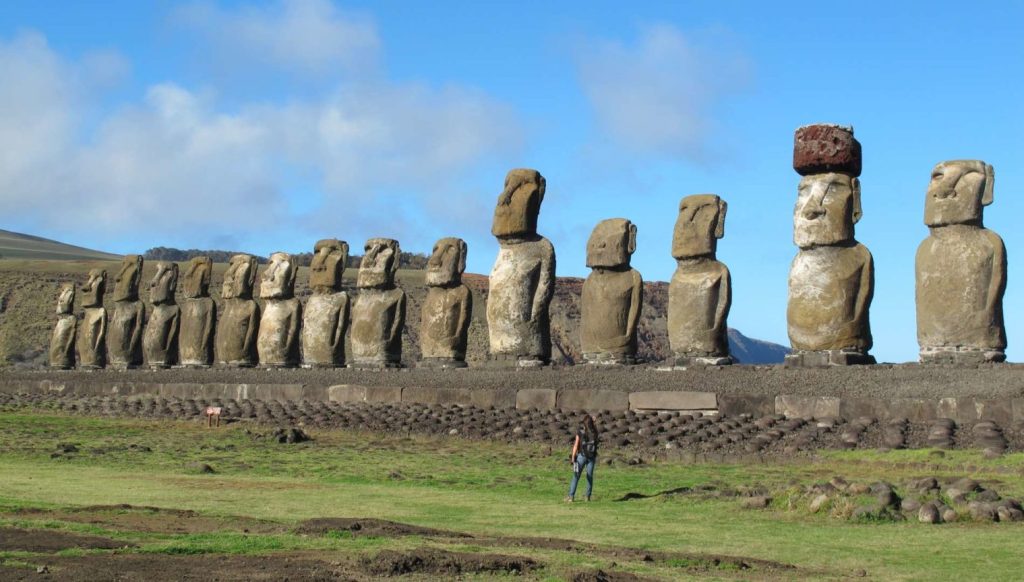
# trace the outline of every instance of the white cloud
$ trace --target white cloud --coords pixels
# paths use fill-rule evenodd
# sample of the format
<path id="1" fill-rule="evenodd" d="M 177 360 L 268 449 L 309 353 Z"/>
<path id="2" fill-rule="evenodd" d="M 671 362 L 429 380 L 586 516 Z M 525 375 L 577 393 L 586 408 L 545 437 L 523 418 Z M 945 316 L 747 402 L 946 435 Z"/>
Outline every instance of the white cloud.
<path id="1" fill-rule="evenodd" d="M 716 105 L 742 88 L 749 75 L 744 57 L 720 45 L 712 50 L 695 37 L 689 37 L 673 26 L 665 23 L 644 28 L 634 44 L 603 40 L 583 42 L 576 54 L 577 70 L 584 91 L 590 101 L 602 130 L 628 148 L 644 153 L 656 153 L 700 160 L 707 157 L 713 130 L 717 128 L 714 116 Z M 710 40 L 722 41 L 722 35 Z"/>
<path id="2" fill-rule="evenodd" d="M 374 25 L 366 19 L 342 13 L 328 0 L 281 0 L 261 6 L 246 6 L 229 11 L 209 2 L 187 5 L 177 11 L 177 20 L 198 32 L 223 55 L 229 57 L 242 57 L 251 63 L 272 65 L 303 74 L 318 75 L 331 72 L 336 67 L 354 71 L 371 65 L 376 61 L 379 41 Z"/>

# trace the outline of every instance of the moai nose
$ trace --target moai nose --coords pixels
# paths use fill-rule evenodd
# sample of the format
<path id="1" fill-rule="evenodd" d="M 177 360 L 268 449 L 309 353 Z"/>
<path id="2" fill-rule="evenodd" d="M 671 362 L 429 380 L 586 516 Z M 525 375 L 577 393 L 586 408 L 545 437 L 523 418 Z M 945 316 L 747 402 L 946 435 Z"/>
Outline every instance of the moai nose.
<path id="1" fill-rule="evenodd" d="M 825 213 L 824 209 L 818 204 L 814 203 L 809 203 L 803 210 L 803 215 L 805 219 L 809 220 L 813 220 L 818 218 L 824 215 Z"/>

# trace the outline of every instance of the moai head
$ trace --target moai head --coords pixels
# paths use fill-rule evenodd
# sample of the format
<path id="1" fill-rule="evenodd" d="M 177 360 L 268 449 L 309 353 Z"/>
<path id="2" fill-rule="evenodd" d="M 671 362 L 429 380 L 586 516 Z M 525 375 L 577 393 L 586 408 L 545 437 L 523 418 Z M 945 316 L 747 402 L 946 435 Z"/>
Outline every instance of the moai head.
<path id="1" fill-rule="evenodd" d="M 207 256 L 198 256 L 192 258 L 188 264 L 184 278 L 183 289 L 184 296 L 188 298 L 198 298 L 208 296 L 210 283 L 212 274 L 212 260 Z"/>
<path id="2" fill-rule="evenodd" d="M 994 170 L 992 166 L 978 160 L 956 160 L 941 162 L 934 167 L 927 191 L 925 210 L 925 224 L 930 227 L 942 226 L 954 224 L 970 224 L 982 226 L 983 208 L 993 202 Z"/>
<path id="3" fill-rule="evenodd" d="M 253 256 L 245 254 L 233 255 L 229 262 L 229 266 L 224 276 L 222 291 L 222 298 L 227 299 L 235 298 L 246 299 L 251 299 L 256 277 L 257 265 L 257 259 Z"/>
<path id="4" fill-rule="evenodd" d="M 861 145 L 854 137 L 852 127 L 829 124 L 816 124 L 799 128 L 795 131 L 793 168 L 803 177 L 800 182 L 797 201 L 794 211 L 794 243 L 801 248 L 835 245 L 854 239 L 854 225 L 861 217 L 861 206 L 859 177 L 862 167 Z"/>
<path id="5" fill-rule="evenodd" d="M 57 300 L 56 313 L 61 315 L 73 313 L 73 307 L 75 296 L 75 285 L 72 283 L 63 283 L 60 288 Z"/>
<path id="6" fill-rule="evenodd" d="M 537 220 L 546 189 L 546 181 L 537 170 L 530 169 L 513 169 L 507 174 L 504 189 L 499 197 L 494 215 L 492 234 L 499 238 L 510 238 L 537 235 Z"/>
<path id="7" fill-rule="evenodd" d="M 102 307 L 105 289 L 107 275 L 105 270 L 101 269 L 92 269 L 89 273 L 89 277 L 86 283 L 82 288 L 83 297 L 82 302 L 82 307 Z"/>
<path id="8" fill-rule="evenodd" d="M 310 267 L 310 278 L 309 283 L 314 292 L 319 294 L 335 292 L 341 289 L 342 276 L 348 259 L 349 249 L 349 243 L 335 239 L 326 239 L 316 242 L 314 249 L 314 254 Z"/>
<path id="9" fill-rule="evenodd" d="M 717 250 L 717 240 L 724 237 L 724 227 L 727 211 L 727 203 L 715 194 L 698 194 L 684 197 L 680 202 L 678 215 L 673 234 L 672 256 L 678 260 L 686 258 L 706 256 L 714 257 Z"/>
<path id="10" fill-rule="evenodd" d="M 288 299 L 294 296 L 294 286 L 297 273 L 297 269 L 290 254 L 282 252 L 275 252 L 270 257 L 270 261 L 261 278 L 260 297 L 266 299 Z"/>
<path id="11" fill-rule="evenodd" d="M 637 227 L 628 220 L 621 218 L 613 218 L 601 221 L 595 227 L 587 243 L 586 266 L 590 268 L 624 268 L 629 266 L 631 257 L 636 248 L 636 239 Z"/>
<path id="12" fill-rule="evenodd" d="M 155 275 L 150 285 L 150 298 L 152 303 L 157 305 L 162 304 L 173 304 L 177 287 L 179 268 L 177 263 L 162 261 L 157 263 Z"/>
<path id="13" fill-rule="evenodd" d="M 386 238 L 373 238 L 366 241 L 356 285 L 360 288 L 391 288 L 394 284 L 394 278 L 398 268 L 400 250 L 398 241 Z"/>
<path id="14" fill-rule="evenodd" d="M 462 275 L 466 267 L 467 245 L 465 241 L 459 238 L 440 238 L 435 244 L 427 265 L 425 280 L 426 285 L 438 287 L 454 286 L 461 283 Z"/>
<path id="15" fill-rule="evenodd" d="M 115 286 L 113 298 L 114 301 L 137 301 L 139 296 L 139 284 L 143 267 L 143 257 L 139 255 L 126 255 L 123 259 L 119 272 L 115 279 Z"/>

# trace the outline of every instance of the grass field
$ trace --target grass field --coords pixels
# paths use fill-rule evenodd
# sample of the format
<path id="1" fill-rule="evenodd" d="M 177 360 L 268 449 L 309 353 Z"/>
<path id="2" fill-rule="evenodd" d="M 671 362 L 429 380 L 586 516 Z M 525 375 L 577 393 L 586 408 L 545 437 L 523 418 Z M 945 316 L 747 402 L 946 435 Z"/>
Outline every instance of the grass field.
<path id="1" fill-rule="evenodd" d="M 427 439 L 342 432 L 313 432 L 314 441 L 286 446 L 252 436 L 269 428 L 236 424 L 213 429 L 194 423 L 89 418 L 20 410 L 0 413 L 0 527 L 94 535 L 133 546 L 128 549 L 62 549 L 53 555 L 0 547 L 0 557 L 8 567 L 28 569 L 82 556 L 291 556 L 354 563 L 384 552 L 430 548 L 460 553 L 529 556 L 541 564 L 528 575 L 540 579 L 569 579 L 574 572 L 595 569 L 650 578 L 833 579 L 865 574 L 876 580 L 1019 579 L 1024 563 L 1020 550 L 1024 524 L 957 522 L 939 525 L 904 522 L 855 521 L 809 512 L 795 493 L 800 487 L 839 475 L 850 481 L 901 483 L 920 476 L 955 477 L 970 475 L 1007 496 L 1023 495 L 1024 454 L 988 460 L 970 451 L 947 452 L 942 458 L 925 452 L 831 452 L 815 462 L 733 465 L 615 464 L 598 466 L 594 502 L 564 504 L 568 473 L 565 452 L 535 445 L 513 445 L 455 438 Z M 473 538 L 425 535 L 353 535 L 345 530 L 305 536 L 296 531 L 305 520 L 329 517 L 374 518 L 468 534 Z M 742 509 L 741 497 L 709 493 L 766 489 L 776 499 L 767 510 Z M 176 514 L 103 507 L 117 504 L 196 511 L 177 531 L 167 525 Z M 575 540 L 581 547 L 515 542 L 513 538 Z M 764 559 L 797 567 L 786 571 L 756 563 Z M 742 557 L 750 569 L 737 569 L 740 562 L 715 560 L 721 555 Z M 200 464 L 212 466 L 214 473 L 201 473 Z"/>

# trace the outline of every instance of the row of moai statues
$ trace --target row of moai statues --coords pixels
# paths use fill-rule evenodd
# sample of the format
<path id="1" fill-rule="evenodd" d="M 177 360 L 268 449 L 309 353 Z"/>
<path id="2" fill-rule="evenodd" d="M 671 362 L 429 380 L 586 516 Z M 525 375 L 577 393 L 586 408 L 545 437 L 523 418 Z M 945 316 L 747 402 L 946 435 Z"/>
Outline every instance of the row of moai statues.
<path id="1" fill-rule="evenodd" d="M 309 274 L 313 294 L 304 306 L 293 294 L 297 270 L 289 254 L 273 253 L 260 281 L 263 313 L 253 297 L 258 262 L 250 255 L 233 256 L 223 282 L 224 313 L 218 317 L 208 290 L 212 266 L 208 258 L 196 258 L 189 264 L 181 308 L 174 301 L 178 266 L 161 262 L 151 285 L 152 311 L 144 330 L 145 310 L 137 297 L 142 258 L 127 256 L 115 282 L 115 310 L 108 322 L 102 303 L 106 273 L 94 270 L 85 286 L 78 350 L 80 367 L 103 367 L 104 336 L 110 365 L 129 368 L 145 361 L 153 367 L 210 365 L 284 367 L 400 367 L 406 296 L 395 282 L 400 248 L 394 239 L 375 238 L 367 241 L 357 280 L 358 294 L 352 305 L 340 282 L 348 254 L 348 244 L 334 239 L 317 242 Z M 854 238 L 854 226 L 861 217 L 861 147 L 850 127 L 821 123 L 799 128 L 795 134 L 793 168 L 801 175 L 794 215 L 794 242 L 799 249 L 790 269 L 787 319 L 792 351 L 785 359 L 788 366 L 872 364 L 869 310 L 875 284 L 872 254 Z M 937 164 L 927 191 L 925 220 L 931 234 L 919 247 L 916 266 L 918 336 L 922 363 L 1003 362 L 1006 343 L 1001 304 L 1006 280 L 1006 257 L 1001 238 L 982 226 L 982 207 L 992 202 L 993 168 L 979 161 L 954 161 Z M 554 246 L 536 230 L 547 182 L 535 169 L 510 170 L 495 210 L 492 231 L 501 246 L 490 276 L 487 316 L 490 366 L 538 367 L 551 362 L 550 308 L 555 283 Z M 668 333 L 675 367 L 731 364 L 726 323 L 732 299 L 729 268 L 717 260 L 717 241 L 723 237 L 727 203 L 717 195 L 699 194 L 681 199 L 671 248 L 678 265 L 669 286 Z M 625 218 L 600 221 L 587 242 L 587 265 L 592 271 L 582 287 L 581 346 L 585 362 L 598 365 L 637 364 L 637 332 L 643 301 L 643 277 L 629 264 L 636 247 L 636 226 Z M 461 280 L 466 263 L 466 242 L 446 237 L 435 243 L 424 278 L 429 289 L 421 315 L 421 367 L 464 367 L 473 296 Z M 74 366 L 74 286 L 63 287 L 58 302 L 59 318 L 51 346 L 51 366 Z M 345 338 L 348 327 L 353 354 L 346 359 Z"/>

